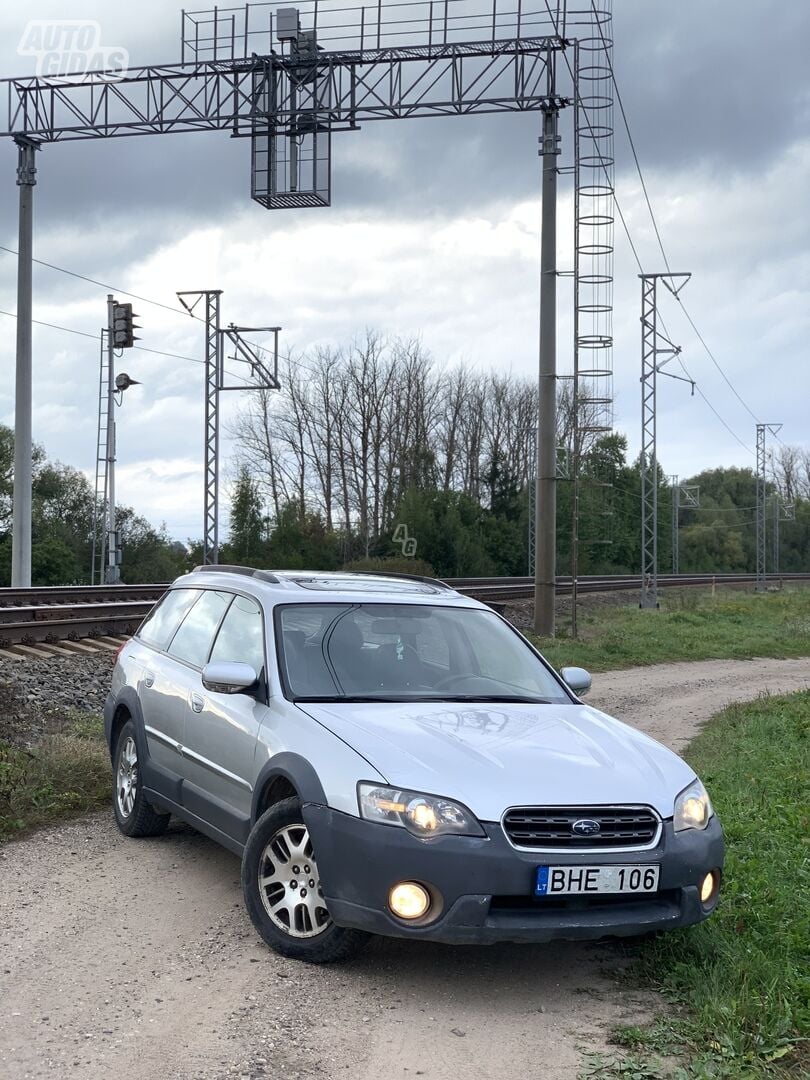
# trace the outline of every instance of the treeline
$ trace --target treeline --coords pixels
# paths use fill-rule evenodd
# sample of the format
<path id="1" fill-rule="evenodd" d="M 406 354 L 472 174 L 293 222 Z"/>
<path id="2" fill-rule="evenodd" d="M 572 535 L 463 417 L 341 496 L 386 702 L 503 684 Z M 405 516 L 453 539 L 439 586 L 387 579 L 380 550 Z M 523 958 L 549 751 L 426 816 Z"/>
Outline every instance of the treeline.
<path id="1" fill-rule="evenodd" d="M 535 381 L 504 373 L 484 373 L 436 366 L 418 341 L 388 340 L 371 333 L 342 349 L 323 348 L 288 360 L 281 374 L 281 392 L 251 392 L 233 430 L 238 464 L 230 494 L 230 531 L 219 560 L 270 567 L 335 569 L 345 566 L 385 566 L 449 576 L 521 575 L 528 572 L 529 519 L 538 397 Z M 580 574 L 637 572 L 640 564 L 640 473 L 638 461 L 629 463 L 624 435 L 590 436 L 582 448 L 579 475 Z M 755 530 L 756 478 L 750 468 L 705 470 L 683 482 L 700 487 L 700 507 L 682 506 L 678 517 L 681 572 L 753 572 L 756 564 Z M 89 581 L 92 543 L 93 490 L 85 475 L 68 466 L 51 462 L 37 448 L 34 467 L 33 583 L 64 584 Z M 810 453 L 780 445 L 768 484 L 768 570 L 774 566 L 777 513 L 781 571 L 810 571 Z M 132 583 L 169 580 L 202 559 L 199 539 L 178 542 L 125 506 L 118 511 L 123 544 L 122 580 Z M 558 573 L 568 573 L 572 530 L 571 446 L 573 431 L 570 383 L 561 382 L 558 405 Z M 13 434 L 0 426 L 0 584 L 10 581 Z M 672 492 L 662 470 L 659 474 L 659 570 L 667 573 L 672 567 Z"/>
<path id="2" fill-rule="evenodd" d="M 343 348 L 323 348 L 286 361 L 280 392 L 251 394 L 234 430 L 241 466 L 234 490 L 228 557 L 264 565 L 329 568 L 415 554 L 442 576 L 527 573 L 530 498 L 537 411 L 537 383 L 517 376 L 437 367 L 418 341 L 386 340 L 371 333 Z M 580 573 L 636 572 L 640 564 L 640 468 L 626 459 L 626 438 L 614 434 L 588 438 L 581 450 L 579 494 Z M 756 480 L 751 469 L 709 470 L 683 482 L 701 486 L 700 508 L 682 507 L 678 517 L 681 571 L 754 571 Z M 794 504 L 795 521 L 779 521 L 779 561 L 782 571 L 810 569 L 810 454 L 784 446 L 774 460 L 768 511 L 769 566 L 773 566 L 773 517 L 777 501 Z M 572 483 L 570 477 L 573 431 L 570 383 L 562 382 L 558 402 L 558 569 L 568 570 L 572 529 Z M 659 557 L 662 573 L 672 568 L 672 493 L 662 470 L 659 474 Z"/>
<path id="3" fill-rule="evenodd" d="M 89 583 L 91 567 L 94 493 L 87 477 L 73 467 L 48 461 L 42 447 L 35 447 L 33 456 L 32 581 L 37 586 Z M 155 527 L 128 507 L 119 505 L 117 518 L 123 541 L 123 580 L 132 583 L 170 580 L 186 568 L 189 561 L 187 547 L 170 539 L 164 529 Z M 9 586 L 11 577 L 13 468 L 13 431 L 0 424 L 0 585 Z"/>
<path id="4" fill-rule="evenodd" d="M 253 392 L 234 432 L 245 469 L 254 479 L 274 521 L 291 505 L 302 518 L 313 512 L 322 518 L 327 531 L 337 530 L 360 538 L 366 554 L 395 521 L 404 494 L 412 489 L 458 495 L 484 506 L 491 505 L 503 476 L 518 490 L 526 486 L 531 465 L 529 455 L 537 413 L 537 388 L 526 381 L 505 375 L 473 373 L 461 367 L 438 371 L 418 341 L 388 341 L 371 333 L 344 349 L 325 348 L 287 360 L 281 373 L 282 392 Z"/>

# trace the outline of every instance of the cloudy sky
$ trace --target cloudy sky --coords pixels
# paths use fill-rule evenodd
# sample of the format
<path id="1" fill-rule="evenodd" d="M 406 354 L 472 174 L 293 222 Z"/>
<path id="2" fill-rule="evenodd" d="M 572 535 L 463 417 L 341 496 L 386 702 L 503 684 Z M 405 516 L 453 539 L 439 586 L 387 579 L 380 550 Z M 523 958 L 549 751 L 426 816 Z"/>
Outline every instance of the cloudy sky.
<path id="1" fill-rule="evenodd" d="M 249 145 L 219 132 L 49 145 L 39 154 L 34 255 L 45 261 L 173 307 L 177 289 L 221 288 L 224 322 L 282 325 L 285 349 L 344 342 L 368 326 L 389 334 L 418 335 L 438 361 L 533 375 L 537 367 L 539 212 L 538 117 L 529 115 L 376 123 L 333 138 L 333 207 L 270 213 L 250 200 Z M 810 77 L 806 60 L 810 33 L 810 5 L 801 0 L 614 0 L 615 69 L 671 268 L 693 272 L 683 298 L 699 330 L 750 411 L 733 394 L 676 305 L 662 301 L 666 323 L 698 385 L 733 433 L 684 384 L 662 379 L 659 385 L 659 459 L 667 472 L 686 476 L 708 465 L 753 465 L 754 419 L 782 422 L 784 442 L 808 445 L 810 305 Z M 130 391 L 119 418 L 119 497 L 180 538 L 201 535 L 203 387 L 201 364 L 132 350 L 118 364 L 144 384 Z M 91 472 L 94 465 L 98 367 L 98 340 L 37 326 L 34 339 L 34 436 L 52 456 Z M 5 76 L 34 74 L 35 59 L 17 52 L 30 20 L 85 19 L 100 23 L 104 45 L 128 48 L 131 65 L 179 61 L 179 10 L 166 0 L 123 3 L 106 0 L 7 0 L 0 11 L 0 62 Z M 615 310 L 616 423 L 636 453 L 639 444 L 639 280 L 627 240 L 617 227 Z M 34 274 L 35 318 L 95 335 L 104 320 L 106 290 L 39 265 Z M 625 135 L 617 117 L 617 192 L 645 271 L 664 270 Z M 200 360 L 203 349 L 201 325 L 161 307 L 137 302 L 143 346 Z M 8 139 L 0 144 L 0 244 L 16 250 L 16 149 Z M 0 314 L 0 420 L 13 423 L 14 319 Z M 559 286 L 559 367 L 571 369 L 571 287 L 564 277 Z M 561 178 L 559 266 L 571 266 L 570 191 Z M 0 250 L 0 310 L 15 311 L 15 258 Z M 570 156 L 570 129 L 563 120 L 564 147 Z M 233 461 L 233 446 L 224 441 L 225 465 Z M 228 396 L 227 411 L 237 408 L 239 395 Z"/>

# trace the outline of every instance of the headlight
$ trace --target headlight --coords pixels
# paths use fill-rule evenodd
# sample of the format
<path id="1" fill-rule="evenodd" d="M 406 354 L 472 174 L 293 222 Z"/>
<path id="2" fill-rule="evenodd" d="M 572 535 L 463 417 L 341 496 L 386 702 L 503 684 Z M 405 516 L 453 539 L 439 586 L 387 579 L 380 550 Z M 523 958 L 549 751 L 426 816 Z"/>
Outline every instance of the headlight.
<path id="1" fill-rule="evenodd" d="M 485 836 L 483 828 L 471 812 L 459 803 L 440 797 L 361 782 L 358 786 L 358 803 L 361 817 L 383 824 L 403 827 L 416 836 L 422 838 L 448 834 L 472 836 Z"/>
<path id="2" fill-rule="evenodd" d="M 674 828 L 676 832 L 688 829 L 705 829 L 712 815 L 713 811 L 709 797 L 700 779 L 696 779 L 676 797 L 674 808 Z"/>

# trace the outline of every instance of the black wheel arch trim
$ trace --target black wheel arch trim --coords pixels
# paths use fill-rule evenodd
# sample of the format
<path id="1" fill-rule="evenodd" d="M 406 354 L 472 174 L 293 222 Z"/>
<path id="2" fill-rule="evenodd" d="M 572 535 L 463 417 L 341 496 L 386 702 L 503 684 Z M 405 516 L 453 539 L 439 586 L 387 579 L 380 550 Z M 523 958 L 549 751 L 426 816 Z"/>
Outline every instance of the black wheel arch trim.
<path id="1" fill-rule="evenodd" d="M 137 744 L 139 759 L 144 760 L 148 755 L 145 728 L 142 710 L 136 689 L 131 686 L 124 686 L 115 697 L 110 696 L 105 707 L 105 729 L 111 761 L 115 751 L 115 742 L 113 735 L 115 717 L 119 709 L 123 708 L 127 710 L 136 730 Z"/>
<path id="2" fill-rule="evenodd" d="M 269 783 L 278 778 L 283 778 L 290 782 L 297 791 L 302 803 L 314 803 L 327 806 L 327 799 L 321 782 L 313 766 L 301 755 L 289 751 L 285 751 L 272 756 L 261 769 L 254 785 L 251 814 L 251 823 L 255 823 L 260 814 L 260 807 L 263 794 Z"/>

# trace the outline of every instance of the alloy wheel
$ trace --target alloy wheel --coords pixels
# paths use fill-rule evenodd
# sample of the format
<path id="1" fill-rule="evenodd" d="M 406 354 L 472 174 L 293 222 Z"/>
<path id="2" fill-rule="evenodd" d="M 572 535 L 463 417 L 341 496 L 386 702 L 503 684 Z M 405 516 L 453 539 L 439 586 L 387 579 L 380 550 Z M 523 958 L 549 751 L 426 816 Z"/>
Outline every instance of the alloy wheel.
<path id="1" fill-rule="evenodd" d="M 121 750 L 119 757 L 117 773 L 116 796 L 119 813 L 123 819 L 127 819 L 131 815 L 137 794 L 138 768 L 137 750 L 134 739 L 129 735 Z"/>
<path id="2" fill-rule="evenodd" d="M 324 932 L 331 924 L 331 918 L 325 905 L 317 865 L 313 857 L 312 846 L 307 827 L 302 824 L 292 824 L 277 830 L 265 848 L 259 863 L 258 879 L 260 895 L 265 911 L 276 927 L 293 938 L 312 938 Z"/>

